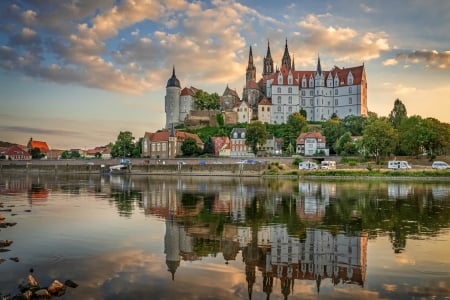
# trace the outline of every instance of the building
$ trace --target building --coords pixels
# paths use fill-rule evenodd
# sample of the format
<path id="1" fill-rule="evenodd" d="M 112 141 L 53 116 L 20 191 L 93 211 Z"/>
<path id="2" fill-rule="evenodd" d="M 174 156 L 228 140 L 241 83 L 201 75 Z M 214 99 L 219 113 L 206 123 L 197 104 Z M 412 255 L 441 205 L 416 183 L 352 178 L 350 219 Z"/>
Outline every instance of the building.
<path id="1" fill-rule="evenodd" d="M 214 156 L 225 157 L 229 157 L 231 153 L 231 142 L 229 137 L 225 136 L 220 136 L 222 137 L 212 137 L 213 148 L 214 150 L 213 154 Z"/>
<path id="2" fill-rule="evenodd" d="M 246 129 L 244 128 L 233 128 L 230 135 L 231 148 L 230 157 L 254 157 L 254 153 L 253 155 L 251 148 L 245 143 L 246 139 Z"/>
<path id="3" fill-rule="evenodd" d="M 263 66 L 263 76 L 257 83 L 263 96 L 271 99 L 272 104 L 270 124 L 281 124 L 286 123 L 288 116 L 295 112 L 305 111 L 307 121 L 321 121 L 329 119 L 334 115 L 340 118 L 344 118 L 349 115 L 364 116 L 368 114 L 367 101 L 367 80 L 364 65 L 347 68 L 340 68 L 335 66 L 329 71 L 323 70 L 318 56 L 316 70 L 296 70 L 294 62 L 290 55 L 286 41 L 280 69 L 274 70 L 269 43 Z M 252 51 L 250 46 L 249 59 L 247 70 L 254 70 Z M 251 84 L 252 77 L 247 75 L 247 86 Z"/>
<path id="4" fill-rule="evenodd" d="M 258 120 L 264 123 L 270 124 L 271 120 L 271 107 L 272 105 L 271 100 L 267 99 L 269 98 L 264 97 L 259 103 L 258 106 L 258 110 L 257 117 L 258 115 Z"/>
<path id="5" fill-rule="evenodd" d="M 239 101 L 241 102 L 237 102 L 233 108 L 233 110 L 237 115 L 237 119 L 238 123 L 249 123 L 252 119 L 253 115 L 253 111 L 250 105 L 245 101 Z"/>
<path id="6" fill-rule="evenodd" d="M 250 45 L 248 62 L 246 70 L 246 80 L 241 101 L 235 90 L 231 89 L 227 86 L 223 94 L 219 99 L 222 111 L 234 110 L 242 103 L 246 103 L 248 109 L 264 123 L 277 124 L 284 124 L 291 114 L 302 111 L 306 113 L 306 121 L 322 121 L 330 119 L 334 115 L 342 119 L 349 115 L 366 116 L 368 112 L 367 99 L 367 82 L 364 64 L 357 66 L 342 68 L 335 66 L 328 70 L 322 69 L 320 57 L 318 56 L 315 70 L 296 70 L 294 59 L 290 54 L 286 40 L 284 52 L 280 67 L 275 69 L 269 42 L 267 46 L 267 51 L 263 61 L 263 70 L 261 79 L 256 78 L 257 69 L 254 63 L 253 51 Z M 184 122 L 185 117 L 195 108 L 195 87 L 181 89 L 180 82 L 176 76 L 174 66 L 172 76 L 168 81 L 166 87 L 165 105 L 166 119 L 166 129 Z M 270 119 L 267 109 L 267 101 L 261 101 L 266 97 L 270 103 Z M 259 105 L 263 105 L 264 112 L 260 110 Z"/>
<path id="7" fill-rule="evenodd" d="M 326 156 L 330 155 L 329 154 L 329 150 L 326 146 L 326 137 L 319 132 L 307 132 L 305 133 L 301 133 L 296 140 L 296 153 L 301 155 L 310 156 L 321 153 Z"/>
<path id="8" fill-rule="evenodd" d="M 28 151 L 29 151 L 36 148 L 39 149 L 41 154 L 47 155 L 50 149 L 46 142 L 45 141 L 41 141 L 33 140 L 31 137 L 27 144 L 27 147 Z"/>
<path id="9" fill-rule="evenodd" d="M 30 160 L 33 158 L 32 157 L 27 151 L 16 145 L 13 145 L 5 150 L 4 157 L 5 155 L 5 159 L 10 160 Z"/>
<path id="10" fill-rule="evenodd" d="M 198 135 L 172 129 L 168 130 L 159 131 L 154 133 L 148 132 L 145 133 L 142 143 L 142 156 L 151 158 L 160 159 L 164 159 L 175 158 L 180 155 L 182 155 L 181 147 L 184 141 L 188 138 L 193 138 L 196 142 L 197 146 L 203 149 L 203 143 Z"/>

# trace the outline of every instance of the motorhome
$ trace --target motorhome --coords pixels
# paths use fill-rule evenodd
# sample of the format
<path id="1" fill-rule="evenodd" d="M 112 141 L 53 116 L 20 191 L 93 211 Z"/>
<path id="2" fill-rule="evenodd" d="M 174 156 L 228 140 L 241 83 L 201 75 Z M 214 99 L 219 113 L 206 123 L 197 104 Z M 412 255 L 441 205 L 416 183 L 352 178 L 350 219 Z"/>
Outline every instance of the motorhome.
<path id="1" fill-rule="evenodd" d="M 321 169 L 336 169 L 336 162 L 334 161 L 329 161 L 325 160 L 321 162 Z"/>
<path id="2" fill-rule="evenodd" d="M 317 163 L 309 161 L 299 162 L 299 170 L 311 170 L 318 169 L 318 167 Z"/>
<path id="3" fill-rule="evenodd" d="M 411 167 L 408 163 L 407 161 L 401 161 L 393 160 L 388 162 L 388 169 L 411 169 Z"/>

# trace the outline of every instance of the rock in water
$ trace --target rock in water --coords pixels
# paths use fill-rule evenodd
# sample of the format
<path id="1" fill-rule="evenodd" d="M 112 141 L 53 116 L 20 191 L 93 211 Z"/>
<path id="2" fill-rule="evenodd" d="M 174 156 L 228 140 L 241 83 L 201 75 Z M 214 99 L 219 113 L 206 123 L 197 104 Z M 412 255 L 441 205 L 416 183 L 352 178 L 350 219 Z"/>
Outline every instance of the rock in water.
<path id="1" fill-rule="evenodd" d="M 58 280 L 54 280 L 52 284 L 48 287 L 48 291 L 51 295 L 62 296 L 65 292 L 66 286 L 59 281 Z"/>
<path id="2" fill-rule="evenodd" d="M 69 279 L 70 280 L 66 280 L 65 283 L 65 285 L 69 287 L 74 288 L 78 287 L 78 284 Z"/>

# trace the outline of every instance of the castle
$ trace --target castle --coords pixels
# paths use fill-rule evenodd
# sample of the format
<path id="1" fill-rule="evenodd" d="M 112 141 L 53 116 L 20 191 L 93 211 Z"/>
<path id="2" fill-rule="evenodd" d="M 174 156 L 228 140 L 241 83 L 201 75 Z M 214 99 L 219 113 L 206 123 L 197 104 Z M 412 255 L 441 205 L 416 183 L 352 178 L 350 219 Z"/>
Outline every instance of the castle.
<path id="1" fill-rule="evenodd" d="M 267 45 L 267 52 L 264 58 L 262 77 L 256 81 L 256 67 L 253 61 L 252 47 L 250 46 L 245 85 L 242 95 L 242 100 L 238 97 L 236 92 L 227 86 L 220 101 L 222 111 L 234 111 L 239 114 L 239 107 L 244 104 L 250 108 L 249 118 L 245 119 L 249 122 L 254 114 L 260 121 L 272 124 L 284 124 L 290 115 L 296 112 L 302 112 L 306 114 L 307 121 L 325 121 L 334 115 L 341 118 L 352 115 L 359 116 L 367 115 L 368 111 L 367 104 L 367 80 L 364 65 L 347 68 L 340 68 L 335 66 L 329 71 L 323 70 L 318 56 L 316 70 L 296 70 L 294 60 L 289 53 L 287 39 L 280 67 L 275 68 L 271 54 L 269 41 Z M 166 122 L 166 128 L 183 122 L 188 114 L 195 109 L 194 95 L 197 89 L 192 87 L 181 89 L 180 82 L 176 77 L 174 66 L 172 76 L 167 82 L 165 102 Z"/>

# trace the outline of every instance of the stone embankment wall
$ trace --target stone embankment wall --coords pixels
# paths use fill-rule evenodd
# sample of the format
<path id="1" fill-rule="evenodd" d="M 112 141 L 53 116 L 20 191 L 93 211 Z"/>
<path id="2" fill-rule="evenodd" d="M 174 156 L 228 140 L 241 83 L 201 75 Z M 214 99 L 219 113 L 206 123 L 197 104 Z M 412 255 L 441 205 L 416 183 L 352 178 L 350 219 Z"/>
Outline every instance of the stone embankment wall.
<path id="1" fill-rule="evenodd" d="M 172 175 L 195 176 L 261 176 L 268 165 L 258 164 L 225 164 L 195 165 L 191 164 L 181 165 L 164 165 L 137 165 L 132 167 L 129 174 L 138 175 Z M 102 169 L 100 165 L 82 165 L 42 164 L 37 165 L 29 164 L 12 164 L 0 164 L 0 175 L 8 173 L 23 174 L 56 174 L 61 173 L 100 174 Z M 104 168 L 109 168 L 109 165 L 105 165 Z"/>

